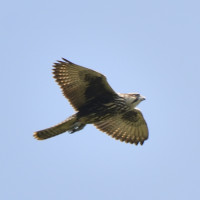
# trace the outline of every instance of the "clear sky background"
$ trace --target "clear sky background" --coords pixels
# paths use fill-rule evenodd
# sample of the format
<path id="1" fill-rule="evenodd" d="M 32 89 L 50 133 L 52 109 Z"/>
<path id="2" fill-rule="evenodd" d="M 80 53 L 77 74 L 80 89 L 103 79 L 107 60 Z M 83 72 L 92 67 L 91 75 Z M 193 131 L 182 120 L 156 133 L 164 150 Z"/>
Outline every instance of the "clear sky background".
<path id="1" fill-rule="evenodd" d="M 1 28 L 0 35 L 1 76 L 0 80 L 1 102 L 1 111 L 0 170 L 1 174 L 0 183 L 0 200 L 45 200 L 66 200 L 70 199 L 97 200 L 108 199 L 125 200 L 177 200 L 200 199 L 200 133 L 199 128 L 200 120 L 199 116 L 200 88 L 200 1 L 196 0 L 142 0 L 106 1 L 78 0 L 70 1 L 66 0 L 46 1 L 37 0 L 31 1 L 7 1 L 1 2 L 0 11 Z M 111 86 L 118 92 L 137 92 L 145 96 L 146 100 L 139 105 L 148 124 L 150 137 L 142 147 L 119 142 L 99 131 L 92 125 L 86 126 L 84 130 L 71 135 L 67 133 L 45 141 L 37 141 L 32 136 L 33 132 L 57 124 L 75 112 L 62 94 L 58 86 L 52 77 L 52 64 L 63 57 L 73 62 L 93 69 L 106 75 Z"/>

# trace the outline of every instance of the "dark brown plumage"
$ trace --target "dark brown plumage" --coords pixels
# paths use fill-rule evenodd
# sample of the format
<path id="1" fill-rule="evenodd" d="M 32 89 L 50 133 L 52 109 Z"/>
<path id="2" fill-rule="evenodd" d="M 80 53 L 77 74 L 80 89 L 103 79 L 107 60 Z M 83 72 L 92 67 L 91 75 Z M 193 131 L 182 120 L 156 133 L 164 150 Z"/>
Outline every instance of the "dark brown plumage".
<path id="1" fill-rule="evenodd" d="M 140 94 L 117 94 L 110 86 L 107 81 L 105 76 L 95 71 L 75 64 L 65 59 L 54 64 L 53 69 L 54 78 L 62 90 L 65 97 L 66 97 L 77 112 L 63 122 L 53 127 L 43 130 L 35 132 L 34 137 L 39 140 L 41 140 L 49 138 L 67 131 L 71 133 L 81 130 L 87 124 L 94 124 L 99 129 L 116 139 L 129 143 L 142 144 L 148 137 L 148 129 L 142 113 L 134 107 L 144 99 Z"/>

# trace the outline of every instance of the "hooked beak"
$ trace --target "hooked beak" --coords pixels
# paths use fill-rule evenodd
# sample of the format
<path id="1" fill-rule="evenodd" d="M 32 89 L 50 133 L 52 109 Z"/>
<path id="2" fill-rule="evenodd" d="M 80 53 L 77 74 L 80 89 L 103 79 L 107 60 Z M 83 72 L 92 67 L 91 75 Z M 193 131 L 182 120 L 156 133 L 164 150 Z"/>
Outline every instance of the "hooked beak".
<path id="1" fill-rule="evenodd" d="M 140 95 L 140 100 L 142 101 L 147 99 L 145 97 Z"/>

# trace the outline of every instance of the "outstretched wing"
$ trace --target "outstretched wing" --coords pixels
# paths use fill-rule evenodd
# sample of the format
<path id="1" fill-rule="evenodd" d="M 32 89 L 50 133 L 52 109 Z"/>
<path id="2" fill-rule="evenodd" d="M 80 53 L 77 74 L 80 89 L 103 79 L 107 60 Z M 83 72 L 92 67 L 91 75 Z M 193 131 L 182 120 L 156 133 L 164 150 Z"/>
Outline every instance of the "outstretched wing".
<path id="1" fill-rule="evenodd" d="M 78 110 L 85 104 L 95 99 L 101 100 L 103 98 L 112 98 L 112 96 L 116 94 L 112 88 L 110 86 L 107 81 L 105 76 L 97 72 L 92 70 L 75 64 L 65 59 L 62 60 L 64 61 L 59 61 L 53 65 L 53 71 L 54 77 L 61 88 L 65 97 L 67 98 L 75 109 Z"/>
<path id="2" fill-rule="evenodd" d="M 110 117 L 109 118 L 98 122 L 94 124 L 98 129 L 102 131 L 107 133 L 109 135 L 118 140 L 133 144 L 134 143 L 137 145 L 139 143 L 142 145 L 147 138 L 148 140 L 148 130 L 147 125 L 143 117 L 142 113 L 138 109 L 134 109 L 134 110 L 128 112 L 124 114 L 120 114 L 114 115 Z"/>

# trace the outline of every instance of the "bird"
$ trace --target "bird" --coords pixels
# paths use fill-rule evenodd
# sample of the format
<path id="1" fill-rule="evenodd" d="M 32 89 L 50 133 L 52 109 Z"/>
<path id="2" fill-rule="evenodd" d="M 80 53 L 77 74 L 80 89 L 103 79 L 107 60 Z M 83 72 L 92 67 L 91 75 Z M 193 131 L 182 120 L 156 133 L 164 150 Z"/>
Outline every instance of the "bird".
<path id="1" fill-rule="evenodd" d="M 34 137 L 38 140 L 44 140 L 65 132 L 74 133 L 83 129 L 88 124 L 92 124 L 101 131 L 106 133 L 117 140 L 127 143 L 138 145 L 138 143 L 142 145 L 149 136 L 147 124 L 141 111 L 136 107 L 141 101 L 145 100 L 145 97 L 137 93 L 118 93 L 113 90 L 107 81 L 107 79 L 103 74 L 88 68 L 75 64 L 64 58 L 61 60 L 53 64 L 53 76 L 60 87 L 64 95 L 69 101 L 73 108 L 75 109 L 76 113 L 69 117 L 61 123 L 46 129 L 34 132 Z"/>

